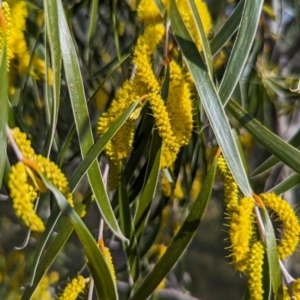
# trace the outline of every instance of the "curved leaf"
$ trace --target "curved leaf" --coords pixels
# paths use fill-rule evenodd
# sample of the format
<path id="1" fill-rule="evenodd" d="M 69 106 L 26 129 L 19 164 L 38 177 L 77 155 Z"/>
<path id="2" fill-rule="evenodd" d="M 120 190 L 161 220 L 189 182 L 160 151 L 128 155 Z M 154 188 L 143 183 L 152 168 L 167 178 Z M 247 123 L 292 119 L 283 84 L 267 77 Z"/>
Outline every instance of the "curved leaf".
<path id="1" fill-rule="evenodd" d="M 240 29 L 239 29 L 236 40 L 234 45 L 219 89 L 219 94 L 222 101 L 223 105 L 226 105 L 232 94 L 239 80 L 251 49 L 251 46 L 253 42 L 258 24 L 264 0 L 246 0 L 241 21 Z"/>
<path id="2" fill-rule="evenodd" d="M 45 176 L 41 174 L 41 176 L 46 186 L 53 194 L 61 211 L 66 215 L 74 227 L 79 239 L 81 242 L 86 256 L 88 261 L 87 263 L 92 276 L 94 280 L 98 296 L 101 299 L 109 299 L 111 300 L 118 299 L 118 297 L 115 283 L 104 255 L 100 250 L 99 247 L 88 229 L 74 209 L 70 206 L 65 198 L 62 194 Z"/>
<path id="3" fill-rule="evenodd" d="M 61 0 L 56 0 L 58 9 L 59 35 L 62 53 L 62 55 L 71 102 L 77 132 L 79 139 L 81 153 L 82 159 L 86 156 L 88 152 L 94 144 L 93 138 L 87 106 L 83 85 L 79 64 L 76 52 L 68 26 Z M 105 221 L 110 228 L 120 239 L 124 240 L 125 238 L 122 233 L 115 217 L 111 206 L 108 197 L 102 178 L 99 167 L 97 162 L 95 161 L 90 167 L 87 173 L 90 185 L 93 192 L 100 211 Z"/>
<path id="4" fill-rule="evenodd" d="M 199 225 L 211 195 L 212 187 L 216 172 L 217 160 L 215 159 L 205 179 L 200 193 L 192 206 L 186 219 L 178 232 L 169 245 L 165 252 L 148 275 L 134 293 L 130 300 L 134 300 L 147 299 L 163 279 L 176 264 L 191 241 Z"/>
<path id="5" fill-rule="evenodd" d="M 281 182 L 269 190 L 268 192 L 273 192 L 278 195 L 282 194 L 291 189 L 295 187 L 300 184 L 300 174 L 294 173 L 292 174 Z"/>
<path id="6" fill-rule="evenodd" d="M 281 161 L 298 173 L 300 173 L 300 151 L 290 145 L 269 130 L 255 119 L 250 116 L 247 112 L 234 101 L 230 100 L 227 107 L 231 114 L 252 134 L 255 139 L 271 153 L 277 157 Z"/>
<path id="7" fill-rule="evenodd" d="M 245 0 L 243 0 L 239 2 L 234 11 L 226 21 L 226 22 L 210 43 L 210 44 L 212 55 L 214 55 L 222 49 L 222 48 L 231 37 L 236 31 L 239 27 L 239 26 L 241 19 L 244 6 Z"/>
<path id="8" fill-rule="evenodd" d="M 278 158 L 272 155 L 271 157 L 270 157 L 265 161 L 258 167 L 252 172 L 251 176 L 256 176 L 268 170 L 279 163 L 280 161 Z M 298 147 L 300 143 L 300 130 L 298 130 L 294 135 L 288 142 L 291 146 Z"/>
<path id="9" fill-rule="evenodd" d="M 243 193 L 247 196 L 251 196 L 252 192 L 250 187 L 246 173 L 243 167 L 242 160 L 240 156 L 228 121 L 218 94 L 206 71 L 200 56 L 194 43 L 190 42 L 191 39 L 186 29 L 180 16 L 174 0 L 171 3 L 170 11 L 171 25 L 177 41 L 183 53 L 185 61 L 194 80 L 201 101 L 221 149 L 230 170 Z"/>
<path id="10" fill-rule="evenodd" d="M 271 278 L 272 288 L 274 293 L 277 294 L 281 286 L 281 273 L 278 254 L 277 245 L 276 239 L 273 226 L 267 211 L 265 207 L 264 209 L 260 210 L 265 230 L 265 235 L 266 249 L 268 261 L 270 278 Z"/>
<path id="11" fill-rule="evenodd" d="M 46 25 L 47 36 L 49 40 L 49 43 L 51 51 L 51 56 L 53 76 L 53 101 L 51 107 L 51 124 L 49 136 L 48 147 L 48 153 L 45 155 L 49 156 L 56 128 L 59 107 L 60 97 L 61 73 L 61 53 L 59 37 L 58 32 L 59 32 L 57 12 L 57 6 L 56 1 L 50 1 L 44 0 L 45 17 Z"/>
<path id="12" fill-rule="evenodd" d="M 1 77 L 0 92 L 0 105 L 1 109 L 0 110 L 0 187 L 1 189 L 6 159 L 6 155 L 7 139 L 5 129 L 7 123 L 8 115 L 8 75 L 7 68 L 6 44 L 4 43 L 0 49 L 0 73 Z"/>
<path id="13" fill-rule="evenodd" d="M 125 122 L 127 120 L 138 104 L 138 102 L 135 102 L 118 118 L 116 122 L 112 124 L 108 130 L 97 142 L 90 150 L 74 172 L 69 182 L 71 192 L 73 192 L 80 180 L 84 175 L 103 150 L 106 145 L 113 137 L 119 129 Z"/>

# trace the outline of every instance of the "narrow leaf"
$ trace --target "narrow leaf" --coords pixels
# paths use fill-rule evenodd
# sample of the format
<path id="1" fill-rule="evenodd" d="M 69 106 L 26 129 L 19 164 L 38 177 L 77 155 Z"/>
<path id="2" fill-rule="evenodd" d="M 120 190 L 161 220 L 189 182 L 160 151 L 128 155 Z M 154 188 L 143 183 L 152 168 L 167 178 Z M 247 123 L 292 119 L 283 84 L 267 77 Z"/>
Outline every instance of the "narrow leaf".
<path id="1" fill-rule="evenodd" d="M 177 9 L 175 1 L 172 0 L 170 10 L 171 25 L 175 35 L 175 37 L 183 53 L 185 61 L 193 78 L 203 106 L 224 156 L 228 164 L 230 170 L 244 195 L 251 196 L 251 190 L 246 173 L 233 136 L 232 137 L 231 129 L 217 92 L 204 68 L 201 58 L 194 43 L 190 42 L 191 39 L 184 25 Z"/>
<path id="2" fill-rule="evenodd" d="M 256 176 L 268 170 L 278 164 L 280 161 L 277 157 L 272 155 L 258 167 L 257 168 L 251 175 L 252 176 Z M 298 130 L 294 135 L 287 143 L 291 145 L 291 146 L 298 147 L 300 144 L 300 130 Z"/>
<path id="3" fill-rule="evenodd" d="M 242 15 L 245 2 L 245 0 L 243 0 L 239 2 L 234 11 L 227 20 L 226 22 L 220 30 L 215 36 L 211 42 L 210 44 L 212 55 L 214 55 L 219 52 L 222 48 L 236 31 L 239 27 Z"/>
<path id="4" fill-rule="evenodd" d="M 116 122 L 112 124 L 108 130 L 97 142 L 90 150 L 74 172 L 71 178 L 69 183 L 71 191 L 75 191 L 74 190 L 81 179 L 90 167 L 91 165 L 97 158 L 103 150 L 108 142 L 109 142 L 120 128 L 126 121 L 134 110 L 138 104 L 138 102 L 135 102 L 118 118 Z"/>
<path id="5" fill-rule="evenodd" d="M 150 152 L 149 160 L 147 166 L 146 176 L 144 185 L 142 193 L 138 203 L 137 209 L 134 218 L 134 222 L 136 234 L 137 239 L 139 240 L 141 236 L 143 229 L 148 217 L 149 211 L 150 206 L 155 193 L 158 180 L 160 167 L 161 145 L 161 139 L 158 135 L 157 131 L 154 131 L 153 134 L 151 147 Z"/>
<path id="6" fill-rule="evenodd" d="M 70 96 L 73 114 L 79 139 L 81 153 L 82 159 L 86 156 L 88 152 L 94 144 L 93 138 L 87 106 L 83 85 L 79 64 L 76 52 L 65 15 L 61 0 L 56 0 L 58 9 L 59 34 L 63 60 L 66 76 L 68 88 Z M 95 160 L 87 172 L 91 188 L 93 192 L 100 211 L 105 221 L 110 228 L 120 239 L 124 240 L 124 236 L 121 232 L 109 201 L 98 164 Z"/>
<path id="7" fill-rule="evenodd" d="M 126 186 L 126 182 L 123 171 L 121 171 L 121 176 L 118 192 L 119 207 L 120 223 L 121 228 L 125 236 L 129 239 L 129 244 L 125 243 L 124 244 L 125 249 L 128 260 L 130 271 L 132 278 L 136 281 L 138 277 L 140 272 L 139 267 L 139 255 L 137 247 L 137 241 L 134 228 L 133 221 L 131 216 L 130 205 L 127 193 Z"/>
<path id="8" fill-rule="evenodd" d="M 188 0 L 190 8 L 191 11 L 199 34 L 203 50 L 204 57 L 205 59 L 205 63 L 207 67 L 209 76 L 212 81 L 213 77 L 213 71 L 212 56 L 210 48 L 204 29 L 201 18 L 195 3 L 194 0 Z"/>
<path id="9" fill-rule="evenodd" d="M 268 260 L 270 277 L 271 277 L 272 288 L 275 295 L 278 291 L 281 285 L 281 273 L 278 254 L 277 245 L 276 239 L 273 226 L 267 211 L 265 208 L 261 210 L 260 209 L 265 229 L 265 235 L 266 249 Z"/>
<path id="10" fill-rule="evenodd" d="M 255 139 L 271 153 L 277 157 L 281 161 L 298 173 L 300 173 L 300 151 L 290 145 L 269 130 L 259 122 L 255 119 L 250 116 L 243 108 L 238 105 L 235 101 L 231 100 L 228 104 L 227 107 L 230 112 L 245 128 L 248 131 L 253 135 Z"/>
<path id="11" fill-rule="evenodd" d="M 245 65 L 248 58 L 255 35 L 259 20 L 264 0 L 246 0 L 243 12 L 240 28 L 227 65 L 219 90 L 219 94 L 222 101 L 223 105 L 226 105 L 232 94 L 240 78 Z"/>
<path id="12" fill-rule="evenodd" d="M 290 175 L 290 176 L 286 178 L 281 182 L 275 186 L 271 188 L 268 192 L 273 192 L 278 195 L 282 194 L 295 187 L 300 184 L 300 174 L 294 173 Z"/>
<path id="13" fill-rule="evenodd" d="M 0 187 L 1 189 L 6 160 L 6 155 L 7 139 L 5 129 L 7 123 L 8 115 L 8 79 L 7 64 L 6 45 L 4 41 L 0 49 L 0 73 L 1 77 L 0 92 L 0 105 L 1 109 L 0 110 Z"/>
<path id="14" fill-rule="evenodd" d="M 56 128 L 58 116 L 60 97 L 61 73 L 61 51 L 59 37 L 58 33 L 59 31 L 58 19 L 57 10 L 57 5 L 56 1 L 50 1 L 44 0 L 45 18 L 47 35 L 49 42 L 51 53 L 51 57 L 53 76 L 53 99 L 51 115 L 51 124 L 49 136 L 49 144 L 47 156 L 49 156 Z"/>
<path id="15" fill-rule="evenodd" d="M 130 300 L 134 300 L 147 299 L 163 279 L 170 271 L 178 261 L 191 241 L 196 232 L 202 218 L 211 195 L 212 187 L 216 172 L 217 160 L 215 159 L 204 181 L 200 194 L 192 206 L 188 215 L 179 231 L 173 239 L 163 255 L 155 265 L 151 271 L 141 284 L 140 284 Z"/>
<path id="16" fill-rule="evenodd" d="M 61 211 L 67 216 L 69 220 L 72 224 L 84 249 L 84 251 L 88 261 L 87 263 L 92 276 L 94 280 L 98 296 L 101 299 L 109 299 L 111 300 L 118 299 L 115 283 L 104 255 L 100 250 L 97 244 L 88 229 L 74 209 L 70 206 L 65 198 L 62 194 L 45 176 L 41 174 L 41 176 L 46 186 L 53 194 Z"/>

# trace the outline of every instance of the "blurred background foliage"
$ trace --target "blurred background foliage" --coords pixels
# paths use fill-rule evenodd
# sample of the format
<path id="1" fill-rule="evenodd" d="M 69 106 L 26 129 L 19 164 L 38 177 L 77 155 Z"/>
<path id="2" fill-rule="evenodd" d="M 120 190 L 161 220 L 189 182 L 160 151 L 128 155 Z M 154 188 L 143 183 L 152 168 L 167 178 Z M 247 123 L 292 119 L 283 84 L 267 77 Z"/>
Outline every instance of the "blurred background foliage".
<path id="1" fill-rule="evenodd" d="M 287 141 L 298 131 L 300 122 L 299 100 L 300 42 L 300 2 L 291 0 L 271 0 L 265 2 L 253 46 L 233 97 L 254 117 L 273 132 Z M 138 0 L 106 0 L 100 1 L 71 0 L 63 2 L 72 37 L 78 57 L 86 95 L 92 127 L 96 128 L 98 118 L 109 106 L 117 91 L 124 81 L 130 77 L 132 70 L 132 50 L 143 27 L 137 19 Z M 200 226 L 189 248 L 153 295 L 151 299 L 242 299 L 246 286 L 246 277 L 236 273 L 230 263 L 224 213 L 222 177 L 217 176 L 214 184 L 212 197 Z M 201 183 L 212 160 L 214 149 L 217 144 L 212 131 L 205 120 L 203 111 L 195 108 L 195 127 L 190 144 L 181 151 L 174 167 L 174 178 L 178 178 L 177 192 L 166 192 L 162 175 L 153 203 L 149 220 L 142 239 L 146 248 L 149 241 L 153 244 L 142 260 L 143 272 L 151 269 L 163 252 L 162 245 L 167 245 L 182 223 L 192 202 L 201 189 Z M 11 63 L 10 94 L 11 107 L 9 120 L 10 126 L 18 126 L 30 136 L 35 152 L 47 155 L 51 120 L 47 99 L 51 93 L 47 84 L 51 82 L 52 73 L 37 75 L 38 70 L 28 70 L 22 74 L 17 72 L 18 60 Z M 18 299 L 23 292 L 19 289 L 28 283 L 34 254 L 39 234 L 31 234 L 26 248 L 22 247 L 28 232 L 15 216 L 4 184 L 1 190 L 0 215 L 0 299 Z M 248 173 L 253 189 L 258 193 L 269 190 L 290 176 L 293 171 L 282 163 L 256 171 L 271 156 L 236 120 L 229 115 L 230 122 L 244 154 Z M 69 179 L 81 160 L 79 144 L 74 128 L 74 120 L 64 70 L 61 82 L 61 94 L 57 126 L 50 158 L 59 164 Z M 43 280 L 33 299 L 54 299 L 69 278 L 73 278 L 84 267 L 84 254 L 77 236 L 73 233 Z M 49 45 L 46 41 L 43 1 L 26 1 L 28 10 L 25 38 L 33 69 L 35 57 L 40 57 L 50 69 Z M 120 241 L 114 237 L 109 229 L 105 227 L 104 238 L 111 250 L 117 274 L 119 299 L 127 299 L 129 287 L 125 253 Z M 213 29 L 209 37 L 211 41 L 240 1 L 231 0 L 208 0 L 207 4 L 212 15 Z M 216 54 L 213 60 L 217 84 L 221 81 L 236 35 L 234 34 L 221 51 Z M 84 220 L 96 239 L 98 233 L 99 211 L 93 202 Z M 90 196 L 89 183 L 85 177 L 76 188 L 74 199 L 78 203 Z M 129 202 L 133 200 L 140 191 L 143 177 L 136 174 L 130 180 Z M 287 266 L 294 277 L 300 277 L 300 255 L 297 251 L 289 260 Z M 292 189 L 286 190 L 285 198 L 298 207 L 300 193 L 299 186 L 295 183 Z M 44 218 L 49 216 L 48 201 L 51 197 L 47 194 L 42 196 L 39 211 Z M 142 161 L 137 168 L 139 175 L 145 172 L 146 164 Z M 15 162 L 12 150 L 8 147 L 8 156 L 11 164 Z M 141 134 L 135 142 L 134 147 L 142 142 L 148 144 Z M 116 208 L 116 194 L 110 193 L 112 204 Z M 300 138 L 296 136 L 294 146 L 300 146 Z M 100 161 L 105 166 L 106 158 L 102 153 Z M 65 142 L 69 143 L 63 153 L 62 148 Z M 87 293 L 82 297 L 87 299 Z"/>

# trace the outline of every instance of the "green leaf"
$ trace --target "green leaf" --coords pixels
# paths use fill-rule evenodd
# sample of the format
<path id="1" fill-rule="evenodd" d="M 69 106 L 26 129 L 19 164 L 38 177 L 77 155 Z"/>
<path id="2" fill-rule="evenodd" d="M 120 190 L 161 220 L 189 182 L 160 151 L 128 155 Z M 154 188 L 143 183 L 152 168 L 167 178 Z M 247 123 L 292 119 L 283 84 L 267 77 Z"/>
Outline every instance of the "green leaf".
<path id="1" fill-rule="evenodd" d="M 61 0 L 56 0 L 58 11 L 59 33 L 62 55 L 71 102 L 73 114 L 75 120 L 76 128 L 79 140 L 82 159 L 85 157 L 94 144 L 93 138 L 84 90 L 79 64 L 76 52 L 66 19 Z M 93 192 L 100 211 L 105 221 L 110 228 L 120 239 L 124 240 L 125 238 L 122 233 L 115 217 L 105 188 L 97 161 L 95 161 L 91 166 L 87 172 L 90 185 Z"/>
<path id="2" fill-rule="evenodd" d="M 265 235 L 266 249 L 268 260 L 269 270 L 269 274 L 270 274 L 273 292 L 276 294 L 278 291 L 281 285 L 281 273 L 278 254 L 277 245 L 276 239 L 273 226 L 267 211 L 266 208 L 260 210 L 265 230 Z"/>
<path id="3" fill-rule="evenodd" d="M 27 300 L 31 299 L 43 278 L 59 253 L 67 241 L 74 229 L 74 226 L 65 218 L 63 223 L 59 232 L 50 244 L 47 250 L 44 252 L 44 249 L 47 241 L 58 219 L 61 215 L 61 212 L 56 205 L 48 221 L 46 227 L 46 231 L 42 235 L 35 250 L 35 254 L 33 267 L 34 267 L 32 278 L 30 283 L 26 287 L 22 296 L 21 300 Z M 79 215 L 85 210 L 86 206 L 87 205 L 81 204 L 75 209 Z M 43 257 L 41 258 L 43 252 Z M 44 238 L 47 237 L 47 240 Z"/>
<path id="4" fill-rule="evenodd" d="M 265 161 L 255 170 L 253 172 L 251 175 L 252 176 L 256 176 L 268 170 L 278 164 L 280 161 L 278 158 L 272 155 Z M 300 130 L 298 130 L 294 135 L 288 142 L 291 146 L 298 147 L 300 143 L 299 144 L 300 136 Z"/>
<path id="5" fill-rule="evenodd" d="M 29 284 L 31 287 L 36 280 L 36 275 L 37 269 L 40 263 L 41 258 L 47 243 L 54 229 L 54 228 L 58 221 L 61 216 L 61 212 L 57 206 L 55 206 L 53 210 L 52 210 L 49 218 L 48 218 L 45 231 L 42 233 L 40 237 L 37 245 L 35 251 L 35 253 L 33 261 L 31 268 L 32 269 L 31 274 L 31 279 Z"/>
<path id="6" fill-rule="evenodd" d="M 185 61 L 193 78 L 203 106 L 205 110 L 211 126 L 214 132 L 225 159 L 232 174 L 244 195 L 249 197 L 252 194 L 246 173 L 243 167 L 242 160 L 240 156 L 233 135 L 232 137 L 231 129 L 218 94 L 205 69 L 203 63 L 195 45 L 192 42 L 179 14 L 175 1 L 172 0 L 170 10 L 171 26 L 174 32 L 177 41 L 183 53 Z"/>
<path id="7" fill-rule="evenodd" d="M 236 40 L 234 45 L 219 89 L 219 94 L 222 101 L 223 105 L 226 105 L 232 94 L 240 78 L 245 65 L 248 58 L 255 35 L 259 20 L 264 0 L 246 0 L 241 21 L 240 29 L 239 29 Z"/>
<path id="8" fill-rule="evenodd" d="M 155 193 L 159 175 L 160 168 L 161 146 L 161 139 L 156 130 L 153 133 L 149 159 L 148 161 L 146 174 L 144 186 L 140 199 L 138 200 L 138 204 L 136 212 L 134 218 L 134 223 L 136 235 L 137 239 L 139 240 L 143 231 L 144 227 L 148 217 L 149 211 L 150 206 Z"/>
<path id="9" fill-rule="evenodd" d="M 87 263 L 92 276 L 94 280 L 98 296 L 101 299 L 108 299 L 113 300 L 118 298 L 116 287 L 116 283 L 114 281 L 104 254 L 100 251 L 99 247 L 93 237 L 84 223 L 76 212 L 68 203 L 64 196 L 45 176 L 41 174 L 41 176 L 46 186 L 53 194 L 61 211 L 66 215 L 73 226 L 84 249 L 85 254 L 87 258 Z"/>
<path id="10" fill-rule="evenodd" d="M 275 186 L 271 188 L 268 192 L 273 192 L 277 195 L 278 195 L 282 194 L 291 189 L 295 187 L 300 184 L 300 174 L 294 173 L 292 174 L 286 178 L 281 182 Z"/>
<path id="11" fill-rule="evenodd" d="M 133 221 L 131 216 L 130 205 L 127 193 L 126 186 L 126 182 L 123 171 L 121 171 L 120 182 L 118 190 L 119 209 L 120 221 L 120 225 L 125 237 L 127 237 L 129 241 L 129 244 L 125 243 L 124 244 L 125 249 L 128 260 L 130 271 L 132 278 L 136 281 L 138 277 L 140 272 L 139 267 L 139 255 L 137 247 L 137 241 L 134 228 Z"/>
<path id="12" fill-rule="evenodd" d="M 215 159 L 205 179 L 200 193 L 190 210 L 189 214 L 178 232 L 171 242 L 166 251 L 156 264 L 149 274 L 139 286 L 130 299 L 131 300 L 147 299 L 163 279 L 170 271 L 178 261 L 194 236 L 202 218 L 211 195 L 212 187 L 215 176 L 217 164 L 217 160 Z"/>
<path id="13" fill-rule="evenodd" d="M 58 33 L 59 29 L 57 11 L 57 6 L 56 1 L 50 1 L 44 0 L 44 4 L 46 27 L 47 35 L 49 42 L 51 52 L 51 56 L 53 76 L 53 101 L 51 107 L 51 124 L 49 136 L 48 147 L 47 146 L 48 151 L 47 156 L 49 156 L 56 128 L 58 116 L 60 97 L 61 73 L 61 51 L 59 37 Z"/>
<path id="14" fill-rule="evenodd" d="M 116 122 L 112 124 L 108 130 L 97 142 L 90 150 L 74 172 L 69 182 L 70 190 L 73 192 L 79 182 L 84 175 L 103 150 L 108 142 L 110 141 L 119 129 L 126 121 L 134 110 L 138 104 L 138 102 L 135 102 L 118 118 Z"/>
<path id="15" fill-rule="evenodd" d="M 250 116 L 247 112 L 234 101 L 230 100 L 227 107 L 231 114 L 253 135 L 255 139 L 271 153 L 277 157 L 281 161 L 298 173 L 300 173 L 300 151 L 290 145 L 269 130 L 255 119 Z"/>
<path id="16" fill-rule="evenodd" d="M 4 41 L 0 48 L 0 74 L 1 78 L 0 91 L 0 108 L 1 106 L 0 113 L 0 187 L 1 189 L 6 160 L 6 155 L 7 139 L 6 135 L 5 130 L 7 124 L 8 114 L 8 79 L 7 64 L 6 45 Z"/>
<path id="17" fill-rule="evenodd" d="M 243 0 L 239 2 L 234 11 L 227 20 L 224 25 L 216 35 L 210 43 L 210 44 L 212 55 L 214 55 L 222 49 L 222 48 L 237 30 L 239 26 L 241 19 L 243 11 L 245 0 Z"/>
<path id="18" fill-rule="evenodd" d="M 194 0 L 188 0 L 191 12 L 193 16 L 200 38 L 203 50 L 204 57 L 205 59 L 205 63 L 207 67 L 209 76 L 212 81 L 213 77 L 213 69 L 212 56 L 210 48 L 204 29 L 201 18 L 195 3 Z"/>

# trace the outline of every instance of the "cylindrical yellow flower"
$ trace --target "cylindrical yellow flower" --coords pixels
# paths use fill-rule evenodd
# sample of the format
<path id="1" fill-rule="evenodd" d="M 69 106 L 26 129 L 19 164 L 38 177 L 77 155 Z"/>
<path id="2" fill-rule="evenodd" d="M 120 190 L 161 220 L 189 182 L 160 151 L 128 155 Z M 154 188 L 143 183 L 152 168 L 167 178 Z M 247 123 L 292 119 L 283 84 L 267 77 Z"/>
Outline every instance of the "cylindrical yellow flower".
<path id="1" fill-rule="evenodd" d="M 37 194 L 36 190 L 32 185 L 28 183 L 28 177 L 25 166 L 22 162 L 18 162 L 18 163 L 11 167 L 11 171 L 9 175 L 9 180 L 8 184 L 10 191 L 10 196 L 13 202 L 13 207 L 17 215 L 25 224 L 28 227 L 33 231 L 43 232 L 45 229 L 44 225 L 42 221 L 38 216 L 35 211 L 33 201 L 37 198 Z"/>
<path id="2" fill-rule="evenodd" d="M 116 95 L 116 98 L 112 102 L 107 112 L 103 113 L 98 122 L 98 133 L 100 137 L 106 132 L 109 128 L 124 112 L 130 105 L 139 99 L 134 86 L 127 80 L 120 89 Z M 132 150 L 132 146 L 134 135 L 134 120 L 128 119 L 119 130 L 115 135 L 112 140 L 108 142 L 105 148 L 106 153 L 110 159 L 115 161 L 119 161 L 127 157 Z"/>
<path id="3" fill-rule="evenodd" d="M 34 158 L 35 154 L 34 150 L 31 146 L 31 142 L 27 137 L 25 133 L 21 132 L 19 128 L 18 127 L 14 127 L 16 128 L 11 129 L 11 133 L 17 145 L 25 158 L 32 159 Z"/>
<path id="4" fill-rule="evenodd" d="M 241 200 L 239 205 L 232 214 L 231 217 L 229 227 L 229 234 L 231 243 L 232 259 L 235 268 L 240 271 L 245 271 L 247 267 L 248 256 L 250 249 L 250 242 L 253 232 L 253 216 L 252 214 L 254 206 L 254 199 L 250 197 L 246 197 Z"/>
<path id="5" fill-rule="evenodd" d="M 280 259 L 285 259 L 292 254 L 295 250 L 297 246 L 299 241 L 300 227 L 299 222 L 294 210 L 288 202 L 273 193 L 269 193 L 267 194 L 261 194 L 260 196 L 264 202 L 266 206 L 276 213 L 283 225 L 283 234 L 278 247 L 278 251 Z"/>
<path id="6" fill-rule="evenodd" d="M 248 288 L 251 300 L 262 300 L 264 291 L 263 288 L 262 280 L 264 250 L 264 246 L 263 245 L 260 241 L 256 241 L 251 248 L 250 255 L 249 253 L 249 258 L 247 270 L 248 278 L 249 276 L 248 283 Z"/>
<path id="7" fill-rule="evenodd" d="M 239 194 L 238 186 L 235 181 L 231 173 L 223 156 L 221 154 L 218 159 L 218 167 L 224 179 L 224 199 L 226 207 L 226 210 L 229 215 L 235 210 L 238 205 L 239 201 L 238 200 L 238 192 Z"/>
<path id="8" fill-rule="evenodd" d="M 284 295 L 283 296 L 283 300 L 292 300 L 290 299 L 296 300 L 300 300 L 300 278 L 298 278 L 291 283 L 291 288 L 293 295 L 290 295 L 287 285 L 283 286 L 283 291 Z M 293 296 L 293 298 L 290 297 Z"/>
<path id="9" fill-rule="evenodd" d="M 110 248 L 105 247 L 104 254 L 105 257 L 110 271 L 115 284 L 116 284 L 116 275 L 114 266 L 110 250 L 108 249 Z"/>
<path id="10" fill-rule="evenodd" d="M 36 162 L 39 169 L 53 184 L 66 198 L 69 203 L 72 207 L 74 207 L 73 198 L 71 193 L 70 192 L 69 185 L 67 180 L 65 176 L 60 169 L 55 163 L 44 157 L 40 155 L 36 155 L 35 158 L 35 162 Z"/>
<path id="11" fill-rule="evenodd" d="M 191 94 L 188 82 L 185 80 L 184 75 L 179 65 L 173 61 L 170 64 L 170 80 L 168 97 L 167 104 L 167 109 L 169 116 L 172 129 L 177 142 L 180 146 L 187 145 L 189 142 L 191 137 L 193 126 L 193 108 L 191 98 Z"/>
<path id="12" fill-rule="evenodd" d="M 59 298 L 59 300 L 76 300 L 80 293 L 82 293 L 85 288 L 86 284 L 89 280 L 89 278 L 85 279 L 83 276 L 79 275 L 78 277 L 69 282 L 63 291 L 63 292 Z"/>

